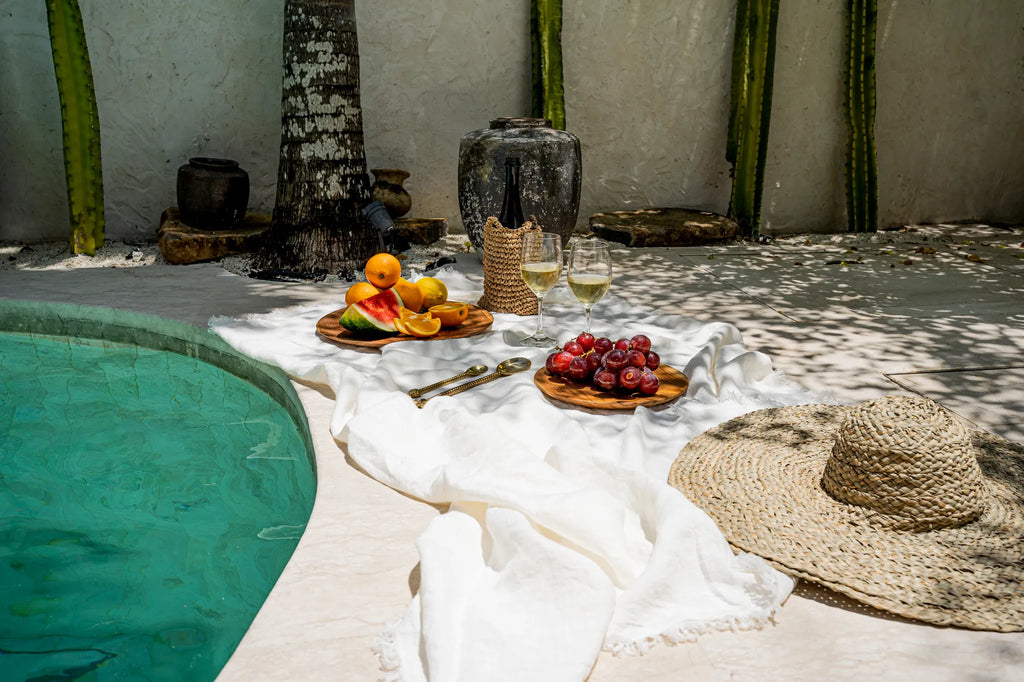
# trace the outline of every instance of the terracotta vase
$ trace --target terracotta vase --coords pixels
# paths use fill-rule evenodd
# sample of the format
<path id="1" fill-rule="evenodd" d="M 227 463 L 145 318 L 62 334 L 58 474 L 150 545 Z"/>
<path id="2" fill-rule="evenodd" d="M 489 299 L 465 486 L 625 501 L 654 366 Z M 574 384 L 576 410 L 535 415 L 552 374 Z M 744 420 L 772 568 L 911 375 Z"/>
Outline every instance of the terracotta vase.
<path id="1" fill-rule="evenodd" d="M 551 127 L 551 121 L 546 119 L 512 117 L 491 120 L 489 128 L 470 132 L 463 136 L 460 143 L 458 176 L 460 213 L 468 237 L 477 249 L 484 250 L 484 228 L 488 217 L 500 215 L 505 186 L 505 160 L 509 155 L 520 158 L 520 200 L 525 217 L 535 216 L 542 231 L 560 234 L 564 247 L 574 231 L 579 208 L 582 169 L 580 141 L 574 134 Z"/>
<path id="2" fill-rule="evenodd" d="M 398 218 L 408 213 L 411 208 L 412 200 L 410 195 L 403 185 L 404 181 L 410 176 L 409 172 L 400 169 L 378 168 L 370 171 L 374 176 L 375 180 L 371 187 L 371 200 L 380 202 L 384 204 L 392 218 Z"/>
<path id="3" fill-rule="evenodd" d="M 189 163 L 179 168 L 177 174 L 177 199 L 181 222 L 191 227 L 206 230 L 213 230 L 230 228 L 244 219 L 248 203 L 250 186 L 248 175 L 235 160 L 204 157 L 189 158 Z"/>

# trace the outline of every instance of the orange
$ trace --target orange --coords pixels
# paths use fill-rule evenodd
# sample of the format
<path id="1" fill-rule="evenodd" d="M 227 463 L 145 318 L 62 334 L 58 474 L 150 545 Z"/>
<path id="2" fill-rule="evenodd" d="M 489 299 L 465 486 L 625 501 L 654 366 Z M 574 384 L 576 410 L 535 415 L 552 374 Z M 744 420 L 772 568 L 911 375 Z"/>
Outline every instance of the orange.
<path id="1" fill-rule="evenodd" d="M 401 321 L 401 323 L 407 333 L 413 336 L 422 338 L 432 336 L 438 333 L 441 328 L 441 321 L 426 315 L 417 315 Z"/>
<path id="2" fill-rule="evenodd" d="M 393 287 L 400 297 L 405 307 L 415 312 L 419 312 L 422 309 L 424 297 L 423 293 L 418 286 L 400 277 Z"/>
<path id="3" fill-rule="evenodd" d="M 411 320 L 416 320 L 421 322 L 428 321 L 433 318 L 430 313 L 417 313 L 407 308 L 401 307 L 399 313 L 399 318 L 404 322 Z"/>
<path id="4" fill-rule="evenodd" d="M 396 257 L 388 253 L 378 253 L 370 258 L 365 264 L 365 274 L 368 282 L 380 289 L 386 289 L 391 287 L 401 278 L 401 263 Z"/>
<path id="5" fill-rule="evenodd" d="M 429 313 L 434 317 L 440 320 L 443 327 L 448 328 L 457 327 L 465 321 L 468 315 L 469 307 L 467 303 L 457 302 L 448 302 L 433 306 L 428 309 Z"/>
<path id="6" fill-rule="evenodd" d="M 399 317 L 394 319 L 394 323 L 396 327 L 401 333 L 418 337 L 427 337 L 432 336 L 440 330 L 441 326 L 440 320 L 433 318 L 430 313 L 417 313 L 407 308 L 401 307 L 399 313 Z"/>
<path id="7" fill-rule="evenodd" d="M 438 279 L 431 277 L 425 277 L 417 280 L 416 284 L 424 294 L 423 307 L 428 308 L 447 302 L 448 293 L 446 285 Z"/>
<path id="8" fill-rule="evenodd" d="M 357 282 L 350 287 L 346 293 L 345 300 L 346 306 L 366 299 L 381 292 L 376 287 L 366 282 Z"/>

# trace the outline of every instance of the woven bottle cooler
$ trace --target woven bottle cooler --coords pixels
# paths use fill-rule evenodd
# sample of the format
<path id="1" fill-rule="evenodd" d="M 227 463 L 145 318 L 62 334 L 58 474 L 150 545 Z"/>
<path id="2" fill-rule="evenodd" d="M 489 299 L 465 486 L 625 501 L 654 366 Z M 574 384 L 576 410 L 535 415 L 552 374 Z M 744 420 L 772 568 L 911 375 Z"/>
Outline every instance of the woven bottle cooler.
<path id="1" fill-rule="evenodd" d="M 521 246 L 523 235 L 529 232 L 541 232 L 534 220 L 526 221 L 520 228 L 512 229 L 504 228 L 496 218 L 489 217 L 484 227 L 484 250 L 483 261 L 484 283 L 484 294 L 479 303 L 480 306 L 494 312 L 533 315 L 538 313 L 537 295 L 525 285 L 521 272 Z"/>

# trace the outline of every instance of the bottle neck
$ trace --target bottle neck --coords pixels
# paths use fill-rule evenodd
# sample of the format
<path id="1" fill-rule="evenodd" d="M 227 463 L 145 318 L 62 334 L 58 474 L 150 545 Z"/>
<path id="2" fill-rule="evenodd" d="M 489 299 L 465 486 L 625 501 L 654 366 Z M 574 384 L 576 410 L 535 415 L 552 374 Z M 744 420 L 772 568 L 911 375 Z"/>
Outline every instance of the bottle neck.
<path id="1" fill-rule="evenodd" d="M 520 227 L 525 221 L 520 200 L 520 166 L 518 158 L 511 157 L 506 160 L 506 183 L 501 212 L 498 218 L 503 227 L 514 229 Z"/>

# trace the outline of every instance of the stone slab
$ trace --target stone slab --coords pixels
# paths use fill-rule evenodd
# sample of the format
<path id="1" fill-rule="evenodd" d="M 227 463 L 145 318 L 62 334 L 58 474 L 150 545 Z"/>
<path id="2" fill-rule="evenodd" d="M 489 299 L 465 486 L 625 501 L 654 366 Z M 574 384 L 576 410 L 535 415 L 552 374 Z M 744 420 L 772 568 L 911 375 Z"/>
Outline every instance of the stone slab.
<path id="1" fill-rule="evenodd" d="M 590 228 L 593 233 L 602 238 L 632 247 L 667 247 L 694 246 L 727 242 L 741 237 L 741 228 L 736 222 L 724 216 L 709 212 L 682 208 L 652 208 L 639 210 L 598 213 L 590 217 Z"/>
<path id="2" fill-rule="evenodd" d="M 219 230 L 201 230 L 190 226 L 181 221 L 177 207 L 172 207 L 165 210 L 161 216 L 158 232 L 158 243 L 164 256 L 170 263 L 178 265 L 208 261 L 227 256 L 254 251 L 261 243 L 265 233 L 270 228 L 271 216 L 267 214 L 248 213 L 242 223 L 236 227 Z"/>
<path id="3" fill-rule="evenodd" d="M 418 245 L 427 246 L 445 237 L 448 233 L 448 224 L 446 218 L 403 218 L 394 220 L 398 242 L 397 247 L 401 250 L 405 250 L 411 245 Z"/>

